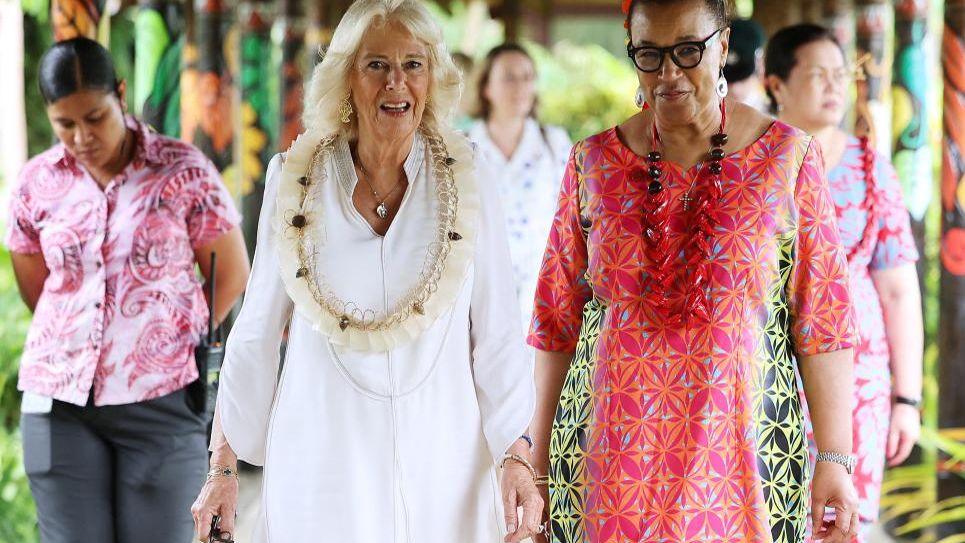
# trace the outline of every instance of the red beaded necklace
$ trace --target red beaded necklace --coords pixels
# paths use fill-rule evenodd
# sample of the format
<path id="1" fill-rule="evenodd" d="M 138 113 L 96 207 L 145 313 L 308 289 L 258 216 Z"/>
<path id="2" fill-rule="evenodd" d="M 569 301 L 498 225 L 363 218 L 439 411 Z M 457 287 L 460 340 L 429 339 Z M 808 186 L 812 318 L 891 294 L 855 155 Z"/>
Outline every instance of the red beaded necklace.
<path id="1" fill-rule="evenodd" d="M 723 149 L 729 139 L 726 133 L 726 104 L 721 101 L 721 123 L 718 132 L 711 137 L 711 149 L 708 155 L 710 178 L 705 191 L 700 191 L 695 199 L 690 194 L 704 170 L 703 162 L 698 164 L 691 186 L 680 199 L 682 212 L 693 212 L 688 227 L 689 238 L 684 241 L 681 250 L 684 254 L 683 281 L 689 283 L 685 294 L 683 307 L 674 312 L 670 299 L 677 282 L 677 252 L 671 251 L 671 200 L 661 181 L 663 174 L 662 153 L 658 150 L 662 145 L 655 121 L 652 128 L 653 149 L 647 156 L 649 180 L 644 204 L 643 225 L 645 245 L 644 252 L 649 262 L 647 269 L 649 292 L 653 305 L 670 324 L 678 325 L 692 318 L 709 320 L 709 303 L 707 289 L 710 276 L 710 256 L 714 228 L 718 222 L 716 205 L 722 195 L 721 180 Z"/>
<path id="2" fill-rule="evenodd" d="M 861 237 L 851 249 L 846 257 L 850 264 L 859 255 L 867 252 L 871 244 L 875 243 L 877 236 L 876 232 L 878 220 L 876 212 L 877 192 L 877 186 L 874 174 L 874 154 L 867 137 L 860 137 L 860 143 L 862 154 L 862 163 L 865 185 L 865 198 L 861 206 L 866 212 L 867 221 Z M 838 210 L 838 218 L 840 224 L 840 210 Z"/>

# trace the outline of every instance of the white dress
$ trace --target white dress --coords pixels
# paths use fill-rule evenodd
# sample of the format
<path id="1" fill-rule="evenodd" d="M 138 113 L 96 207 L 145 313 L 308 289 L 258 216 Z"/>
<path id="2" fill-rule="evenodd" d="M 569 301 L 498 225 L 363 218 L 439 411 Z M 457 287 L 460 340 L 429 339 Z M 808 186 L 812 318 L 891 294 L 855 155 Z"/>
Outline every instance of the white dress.
<path id="1" fill-rule="evenodd" d="M 462 272 L 435 294 L 439 315 L 386 349 L 359 350 L 345 345 L 338 332 L 319 324 L 318 304 L 300 293 L 292 275 L 293 264 L 282 259 L 285 232 L 277 232 L 276 196 L 283 178 L 281 157 L 276 156 L 269 165 L 255 257 L 244 305 L 228 339 L 218 406 L 226 439 L 242 461 L 264 466 L 263 506 L 255 542 L 414 543 L 499 542 L 505 533 L 495 462 L 526 429 L 534 409 L 533 371 L 521 337 L 503 220 L 493 186 L 478 185 L 475 232 L 460 232 L 471 249 Z M 337 140 L 332 159 L 323 163 L 328 180 L 320 184 L 308 225 L 321 241 L 315 259 L 318 273 L 342 299 L 387 313 L 417 280 L 435 229 L 438 200 L 426 141 L 418 135 L 403 168 L 410 182 L 399 211 L 385 237 L 377 235 L 357 211 L 351 199 L 357 180 L 346 141 Z M 276 384 L 281 336 L 291 318 L 285 363 Z M 465 191 L 465 204 L 472 206 L 472 191 Z M 460 158 L 471 162 L 471 151 Z"/>
<path id="2" fill-rule="evenodd" d="M 512 156 L 508 160 L 490 137 L 484 121 L 474 122 L 468 136 L 477 146 L 477 164 L 480 180 L 496 185 L 505 215 L 515 282 L 523 326 L 528 328 L 534 300 L 537 281 L 550 229 L 556 210 L 561 182 L 573 143 L 562 128 L 549 125 L 541 126 L 535 119 L 527 119 L 521 140 Z"/>

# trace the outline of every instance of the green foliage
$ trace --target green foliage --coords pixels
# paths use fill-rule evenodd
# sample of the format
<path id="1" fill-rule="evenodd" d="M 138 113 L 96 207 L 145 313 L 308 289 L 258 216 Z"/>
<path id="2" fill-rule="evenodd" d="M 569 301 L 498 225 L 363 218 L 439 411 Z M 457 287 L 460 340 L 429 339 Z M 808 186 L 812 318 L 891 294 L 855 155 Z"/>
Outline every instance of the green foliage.
<path id="1" fill-rule="evenodd" d="M 545 123 L 563 126 L 574 140 L 583 138 L 618 124 L 636 112 L 633 100 L 638 83 L 633 69 L 628 60 L 616 57 L 601 46 L 560 41 L 549 50 L 535 43 L 524 43 L 537 64 L 540 120 Z M 456 1 L 448 5 L 448 11 L 430 3 L 429 7 L 440 23 L 449 50 L 464 52 L 480 62 L 489 50 L 503 41 L 503 33 L 498 22 L 474 12 L 462 2 Z M 474 93 L 473 81 L 467 80 L 465 92 Z"/>
<path id="2" fill-rule="evenodd" d="M 580 139 L 599 132 L 622 122 L 637 111 L 633 102 L 638 82 L 629 63 L 615 57 L 602 47 L 595 45 L 578 45 L 560 41 L 550 52 L 536 45 L 529 48 L 536 61 L 539 75 L 540 116 L 543 122 L 563 126 L 574 140 Z"/>
<path id="3" fill-rule="evenodd" d="M 23 466 L 20 436 L 18 429 L 20 394 L 16 391 L 17 374 L 20 356 L 30 317 L 28 311 L 20 300 L 11 266 L 9 253 L 0 246 L 0 321 L 3 325 L 0 329 L 0 418 L 3 423 L 0 427 L 0 541 L 6 542 L 31 543 L 37 541 L 35 510 Z"/>
<path id="4" fill-rule="evenodd" d="M 28 15 L 38 20 L 42 25 L 46 25 L 49 20 L 50 0 L 21 0 L 21 8 L 25 15 Z"/>
<path id="5" fill-rule="evenodd" d="M 18 425 L 20 396 L 16 389 L 17 374 L 20 356 L 29 323 L 30 315 L 20 298 L 12 271 L 10 256 L 6 249 L 0 248 L 0 322 L 4 323 L 0 330 L 0 420 L 4 429 L 13 430 Z"/>
<path id="6" fill-rule="evenodd" d="M 38 71 L 40 58 L 53 42 L 52 32 L 47 21 L 46 11 L 43 11 L 43 19 L 24 13 L 24 60 L 25 109 L 27 117 L 27 128 L 28 150 L 30 156 L 35 155 L 49 147 L 53 140 L 53 134 L 45 112 L 45 105 L 39 91 L 38 80 Z"/>
<path id="7" fill-rule="evenodd" d="M 38 539 L 35 508 L 30 492 L 26 475 L 23 470 L 22 451 L 19 433 L 1 429 L 0 434 L 0 542 L 36 543 Z"/>

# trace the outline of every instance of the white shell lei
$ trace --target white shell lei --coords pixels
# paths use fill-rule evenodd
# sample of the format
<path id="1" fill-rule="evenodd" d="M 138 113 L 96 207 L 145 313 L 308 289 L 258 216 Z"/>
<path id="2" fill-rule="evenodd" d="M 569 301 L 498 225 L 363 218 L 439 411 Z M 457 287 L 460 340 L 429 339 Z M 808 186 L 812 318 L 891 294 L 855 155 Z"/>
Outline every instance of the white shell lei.
<path id="1" fill-rule="evenodd" d="M 453 304 L 468 274 L 474 251 L 479 208 L 479 197 L 473 176 L 471 147 L 466 139 L 454 133 L 439 135 L 424 134 L 431 159 L 431 174 L 439 200 L 436 236 L 427 248 L 426 261 L 417 283 L 405 294 L 388 314 L 378 318 L 376 311 L 359 307 L 336 296 L 314 265 L 317 243 L 312 237 L 313 230 L 324 237 L 324 232 L 319 230 L 321 206 L 312 204 L 319 186 L 327 181 L 324 162 L 331 160 L 336 136 L 322 136 L 307 132 L 300 135 L 290 147 L 282 166 L 273 224 L 283 282 L 296 310 L 334 344 L 361 351 L 386 351 L 414 340 Z"/>

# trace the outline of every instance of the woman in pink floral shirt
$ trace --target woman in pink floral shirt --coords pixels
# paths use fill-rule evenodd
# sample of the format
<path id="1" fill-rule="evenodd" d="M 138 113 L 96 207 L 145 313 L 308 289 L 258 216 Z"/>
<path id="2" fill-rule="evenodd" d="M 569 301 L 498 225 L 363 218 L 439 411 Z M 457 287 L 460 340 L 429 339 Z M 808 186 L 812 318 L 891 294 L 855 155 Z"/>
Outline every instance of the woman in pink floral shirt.
<path id="1" fill-rule="evenodd" d="M 32 159 L 24 168 L 13 190 L 6 238 L 22 298 L 34 314 L 21 361 L 19 387 L 24 392 L 23 419 L 25 466 L 37 505 L 43 542 L 186 542 L 192 535 L 189 507 L 203 480 L 206 463 L 204 418 L 189 407 L 184 388 L 198 377 L 193 350 L 207 327 L 208 309 L 196 266 L 210 280 L 210 253 L 218 253 L 216 321 L 221 321 L 243 289 L 249 267 L 236 209 L 214 166 L 193 146 L 155 134 L 148 126 L 124 114 L 124 83 L 117 81 L 109 53 L 93 40 L 75 39 L 55 44 L 40 63 L 40 81 L 48 116 L 60 143 Z"/>
<path id="2" fill-rule="evenodd" d="M 781 120 L 810 132 L 821 144 L 840 237 L 848 259 L 851 297 L 854 305 L 859 342 L 855 346 L 854 376 L 855 380 L 852 414 L 854 454 L 858 457 L 853 478 L 859 497 L 860 531 L 854 542 L 868 541 L 870 528 L 878 519 L 884 467 L 900 465 L 909 455 L 920 434 L 919 406 L 922 390 L 923 329 L 920 294 L 916 266 L 918 255 L 895 169 L 886 156 L 877 153 L 867 138 L 859 138 L 840 129 L 848 103 L 848 88 L 853 73 L 838 42 L 827 28 L 811 24 L 800 24 L 781 29 L 769 41 L 765 65 L 772 102 Z"/>

